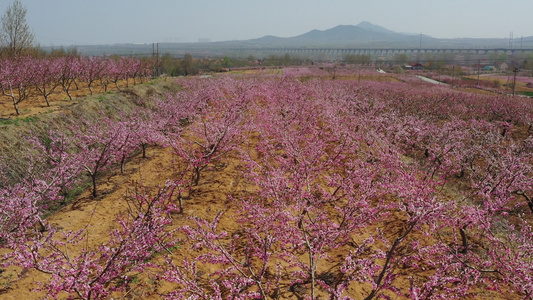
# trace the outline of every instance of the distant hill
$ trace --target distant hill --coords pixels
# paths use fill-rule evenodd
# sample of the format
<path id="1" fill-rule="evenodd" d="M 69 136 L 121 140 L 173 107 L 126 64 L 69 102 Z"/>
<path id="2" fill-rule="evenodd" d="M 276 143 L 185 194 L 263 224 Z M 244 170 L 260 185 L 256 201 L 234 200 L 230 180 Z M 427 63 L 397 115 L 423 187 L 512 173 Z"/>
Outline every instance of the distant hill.
<path id="1" fill-rule="evenodd" d="M 362 48 L 411 48 L 416 49 L 420 47 L 425 48 L 505 48 L 509 46 L 508 38 L 477 38 L 443 39 L 435 38 L 428 35 L 399 33 L 365 21 L 355 25 L 340 25 L 330 29 L 324 30 L 313 30 L 298 36 L 283 38 L 269 35 L 262 38 L 240 41 L 212 43 L 221 46 L 231 46 L 267 48 Z M 519 46 L 520 41 L 515 41 L 515 47 L 533 48 L 533 37 L 523 37 Z"/>
<path id="2" fill-rule="evenodd" d="M 315 48 L 407 48 L 415 49 L 421 48 L 509 48 L 509 42 L 508 38 L 493 38 L 489 39 L 481 38 L 440 39 L 425 35 L 399 33 L 365 21 L 355 25 L 341 25 L 325 30 L 313 30 L 297 36 L 285 38 L 269 35 L 259 38 L 247 40 L 204 43 L 159 43 L 160 53 L 170 53 L 177 54 L 189 52 L 205 56 L 223 54 L 226 49 L 257 49 L 290 48 L 308 49 Z M 78 50 L 85 55 L 120 54 L 128 55 L 151 54 L 153 44 L 117 44 L 115 45 L 101 45 L 77 46 Z M 513 47 L 533 48 L 533 37 L 529 36 L 515 41 Z"/>
<path id="3" fill-rule="evenodd" d="M 385 47 L 393 44 L 399 47 L 417 47 L 420 43 L 420 35 L 411 35 L 398 33 L 367 22 L 362 22 L 356 26 L 352 25 L 340 25 L 330 29 L 324 30 L 313 30 L 304 34 L 288 38 L 278 38 L 270 36 L 242 42 L 265 47 L 317 47 L 329 48 L 342 47 Z M 422 36 L 427 41 L 431 39 L 432 43 L 434 39 L 428 36 Z"/>
<path id="4" fill-rule="evenodd" d="M 360 23 L 356 26 L 358 27 L 369 31 L 386 33 L 391 34 L 395 34 L 395 32 L 391 30 L 385 28 L 378 25 L 376 25 L 366 21 L 364 21 Z"/>

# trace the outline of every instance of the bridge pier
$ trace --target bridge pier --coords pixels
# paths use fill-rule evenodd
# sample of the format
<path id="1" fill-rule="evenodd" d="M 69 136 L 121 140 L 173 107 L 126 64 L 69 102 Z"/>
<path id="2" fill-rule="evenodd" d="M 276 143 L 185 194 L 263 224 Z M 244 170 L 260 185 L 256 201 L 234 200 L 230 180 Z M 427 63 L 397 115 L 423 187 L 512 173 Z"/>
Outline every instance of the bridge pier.
<path id="1" fill-rule="evenodd" d="M 288 54 L 302 56 L 318 60 L 343 60 L 348 54 L 355 55 L 370 55 L 372 60 L 391 58 L 400 54 L 404 54 L 411 56 L 415 59 L 420 60 L 429 55 L 444 55 L 453 60 L 453 55 L 458 55 L 464 57 L 468 57 L 472 55 L 481 56 L 489 56 L 498 53 L 503 53 L 510 57 L 514 57 L 521 54 L 529 53 L 533 53 L 533 48 L 529 49 L 489 48 L 249 48 L 231 49 L 222 50 L 227 53 L 238 54 L 244 55 L 252 52 L 254 56 L 261 57 L 266 57 L 270 55 L 282 56 Z M 178 49 L 178 51 L 186 51 L 186 49 Z"/>

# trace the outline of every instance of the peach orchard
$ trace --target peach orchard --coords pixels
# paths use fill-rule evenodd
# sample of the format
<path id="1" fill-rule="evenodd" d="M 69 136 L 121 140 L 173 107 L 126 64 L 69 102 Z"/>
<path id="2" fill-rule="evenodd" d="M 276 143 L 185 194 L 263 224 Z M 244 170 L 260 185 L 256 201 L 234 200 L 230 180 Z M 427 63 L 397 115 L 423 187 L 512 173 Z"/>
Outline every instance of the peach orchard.
<path id="1" fill-rule="evenodd" d="M 132 274 L 149 273 L 152 279 L 173 285 L 172 291 L 153 292 L 166 299 L 279 299 L 288 289 L 306 299 L 360 299 L 353 291 L 358 288 L 364 292 L 364 299 L 389 299 L 398 296 L 413 299 L 445 299 L 469 297 L 484 289 L 528 300 L 533 296 L 533 170 L 533 102 L 527 98 L 469 94 L 420 82 L 408 76 L 398 77 L 404 82 L 370 82 L 347 79 L 335 80 L 324 78 L 222 76 L 215 78 L 177 78 L 182 90 L 156 99 L 134 111 L 116 116 L 103 115 L 97 120 L 71 119 L 65 114 L 65 125 L 50 129 L 46 137 L 29 137 L 34 149 L 18 152 L 32 162 L 18 181 L 0 172 L 0 247 L 10 250 L 2 259 L 2 267 L 14 265 L 50 274 L 39 286 L 51 298 L 69 296 L 73 299 L 103 299 L 122 293 L 135 284 Z M 42 213 L 63 200 L 68 189 L 86 175 L 91 178 L 93 198 L 99 197 L 99 173 L 114 166 L 127 164 L 125 159 L 148 147 L 161 147 L 171 152 L 179 163 L 179 171 L 154 193 L 139 191 L 128 196 L 130 209 L 120 213 L 107 242 L 94 249 L 84 247 L 90 226 L 77 231 L 65 231 L 50 225 Z M 191 216 L 188 226 L 172 226 L 172 219 L 184 209 L 203 179 L 202 174 L 231 156 L 237 156 L 245 167 L 242 175 L 254 189 L 228 196 L 236 210 L 218 212 L 208 219 Z M 217 226 L 222 215 L 230 213 L 238 226 L 238 232 L 224 231 Z M 68 89 L 68 79 L 44 80 L 44 75 L 34 78 L 44 89 L 54 81 Z M 83 76 L 90 86 L 92 72 L 86 69 Z M 1 84 L 8 95 L 14 82 Z M 189 252 L 189 257 L 177 259 L 180 251 Z M 329 272 L 319 272 L 319 266 L 328 266 Z M 77 247 L 78 252 L 68 252 L 69 247 Z"/>

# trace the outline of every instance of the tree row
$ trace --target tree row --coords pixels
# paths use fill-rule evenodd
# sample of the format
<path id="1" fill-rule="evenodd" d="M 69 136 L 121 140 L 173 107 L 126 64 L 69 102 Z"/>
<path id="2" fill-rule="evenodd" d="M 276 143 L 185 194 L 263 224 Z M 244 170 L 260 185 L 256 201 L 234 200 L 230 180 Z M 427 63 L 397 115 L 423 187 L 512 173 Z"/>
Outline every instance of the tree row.
<path id="1" fill-rule="evenodd" d="M 99 57 L 87 57 L 67 56 L 55 58 L 33 58 L 28 56 L 24 57 L 7 58 L 0 61 L 0 87 L 3 95 L 9 97 L 18 116 L 19 112 L 19 104 L 30 97 L 34 91 L 45 99 L 46 105 L 50 106 L 49 96 L 59 88 L 72 100 L 71 91 L 78 88 L 78 82 L 84 82 L 92 94 L 95 85 L 101 85 L 105 92 L 110 84 L 114 84 L 119 90 L 118 81 L 132 79 L 134 83 L 152 75 L 153 67 L 151 61 L 138 59 L 130 57 L 115 57 L 111 58 Z"/>
<path id="2" fill-rule="evenodd" d="M 34 157 L 43 160 L 42 167 L 16 184 L 4 184 L 1 193 L 0 237 L 4 248 L 14 250 L 4 258 L 4 265 L 16 265 L 50 274 L 50 281 L 42 283 L 50 298 L 66 294 L 83 299 L 106 299 L 115 293 L 134 290 L 137 277 L 148 276 L 150 280 L 172 284 L 171 290 L 155 288 L 154 293 L 167 299 L 276 299 L 294 297 L 305 299 L 367 299 L 399 297 L 414 299 L 444 299 L 472 297 L 484 290 L 529 299 L 533 294 L 531 257 L 533 248 L 533 169 L 532 103 L 526 99 L 466 94 L 431 85 L 406 83 L 311 80 L 301 82 L 292 77 L 240 78 L 180 79 L 183 90 L 145 103 L 145 109 L 116 118 L 104 117 L 94 122 L 73 121 L 68 134 L 57 130 L 35 141 Z M 112 165 L 122 166 L 137 148 L 142 150 L 147 145 L 158 145 L 171 152 L 178 163 L 174 175 L 155 193 L 139 191 L 126 197 L 129 209 L 119 214 L 108 242 L 95 249 L 86 248 L 88 227 L 75 232 L 63 232 L 40 217 L 48 203 L 61 200 L 61 192 L 82 172 L 92 179 L 93 197 L 98 198 L 98 173 Z M 188 225 L 172 226 L 203 181 L 205 172 L 224 172 L 216 166 L 230 157 L 239 157 L 242 178 L 251 188 L 228 196 L 229 207 L 206 219 L 190 214 Z M 224 217 L 234 220 L 233 229 L 218 226 Z"/>

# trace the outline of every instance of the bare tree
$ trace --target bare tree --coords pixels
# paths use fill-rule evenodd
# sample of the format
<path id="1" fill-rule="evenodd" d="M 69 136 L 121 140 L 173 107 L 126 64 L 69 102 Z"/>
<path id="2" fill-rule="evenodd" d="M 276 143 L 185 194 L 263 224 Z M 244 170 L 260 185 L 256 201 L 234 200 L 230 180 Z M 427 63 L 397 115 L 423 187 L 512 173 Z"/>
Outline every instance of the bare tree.
<path id="1" fill-rule="evenodd" d="M 19 55 L 28 49 L 32 47 L 34 40 L 34 36 L 27 23 L 26 20 L 27 9 L 23 5 L 20 0 L 15 0 L 6 10 L 0 20 L 0 45 L 5 48 L 9 56 Z"/>

